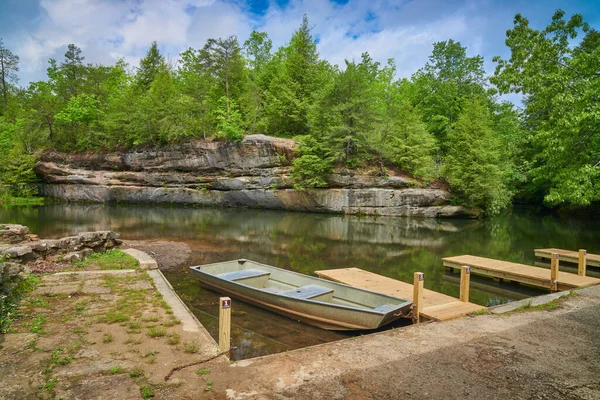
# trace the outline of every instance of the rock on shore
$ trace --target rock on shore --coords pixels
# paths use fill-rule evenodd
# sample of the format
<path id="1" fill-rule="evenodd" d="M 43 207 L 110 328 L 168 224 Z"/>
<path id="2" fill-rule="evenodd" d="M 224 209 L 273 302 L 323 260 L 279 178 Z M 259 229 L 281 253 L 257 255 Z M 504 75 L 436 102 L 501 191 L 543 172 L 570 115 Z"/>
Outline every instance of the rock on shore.
<path id="1" fill-rule="evenodd" d="M 386 177 L 346 170 L 335 171 L 329 178 L 329 187 L 307 191 L 295 190 L 290 176 L 291 162 L 295 156 L 295 140 L 249 134 L 241 143 L 229 143 L 192 140 L 185 143 L 157 148 L 135 149 L 122 152 L 69 154 L 51 151 L 43 154 L 36 166 L 36 171 L 43 181 L 40 192 L 46 196 L 72 201 L 156 203 L 171 203 L 226 207 L 246 207 L 300 211 L 401 216 L 440 217 L 473 217 L 477 214 L 472 210 L 450 205 L 451 194 L 447 190 L 421 186 L 420 182 L 392 172 Z"/>

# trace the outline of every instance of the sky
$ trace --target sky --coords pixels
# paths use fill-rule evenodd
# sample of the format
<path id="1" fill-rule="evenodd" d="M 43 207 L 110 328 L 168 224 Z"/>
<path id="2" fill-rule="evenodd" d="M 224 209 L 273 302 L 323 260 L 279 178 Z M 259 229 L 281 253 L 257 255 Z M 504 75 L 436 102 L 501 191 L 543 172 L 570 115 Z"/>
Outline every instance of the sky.
<path id="1" fill-rule="evenodd" d="M 509 52 L 504 43 L 506 30 L 512 28 L 514 15 L 520 13 L 529 19 L 533 28 L 544 29 L 556 9 L 563 9 L 569 18 L 573 13 L 581 13 L 590 25 L 600 31 L 600 7 L 597 0 L 517 0 L 412 0 L 394 1 L 362 0 L 121 0 L 0 0 L 0 34 L 5 46 L 20 57 L 19 84 L 45 79 L 49 57 L 62 62 L 68 44 L 73 43 L 81 48 L 87 63 L 113 64 L 122 57 L 134 68 L 155 39 L 160 49 L 172 62 L 176 62 L 180 52 L 190 47 L 201 48 L 208 39 L 236 35 L 242 44 L 253 30 L 266 31 L 276 48 L 287 43 L 302 21 L 302 15 L 307 14 L 320 55 L 334 64 L 343 65 L 345 59 L 358 59 L 365 50 L 376 60 L 385 63 L 388 58 L 395 58 L 399 78 L 410 76 L 426 63 L 434 42 L 454 39 L 466 46 L 468 56 L 484 55 L 486 71 L 490 74 L 494 71 L 493 56 L 509 57 Z"/>

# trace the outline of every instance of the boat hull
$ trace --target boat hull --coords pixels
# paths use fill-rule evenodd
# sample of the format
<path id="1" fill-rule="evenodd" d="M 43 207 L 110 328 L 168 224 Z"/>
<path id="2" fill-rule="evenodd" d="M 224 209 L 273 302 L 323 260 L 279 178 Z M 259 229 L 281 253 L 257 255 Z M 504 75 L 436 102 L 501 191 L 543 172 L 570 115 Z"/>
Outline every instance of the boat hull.
<path id="1" fill-rule="evenodd" d="M 303 275 L 304 279 L 308 279 L 319 284 L 334 288 L 340 287 L 351 294 L 354 289 L 358 295 L 382 296 L 382 301 L 394 300 L 397 304 L 384 311 L 345 306 L 331 303 L 290 297 L 279 293 L 275 293 L 221 278 L 202 270 L 202 266 L 198 267 L 192 267 L 192 270 L 203 285 L 212 290 L 221 293 L 284 316 L 310 325 L 329 330 L 367 330 L 376 329 L 395 320 L 408 313 L 412 303 L 408 301 L 356 288 L 341 284 Z M 296 274 L 290 270 L 285 273 Z"/>

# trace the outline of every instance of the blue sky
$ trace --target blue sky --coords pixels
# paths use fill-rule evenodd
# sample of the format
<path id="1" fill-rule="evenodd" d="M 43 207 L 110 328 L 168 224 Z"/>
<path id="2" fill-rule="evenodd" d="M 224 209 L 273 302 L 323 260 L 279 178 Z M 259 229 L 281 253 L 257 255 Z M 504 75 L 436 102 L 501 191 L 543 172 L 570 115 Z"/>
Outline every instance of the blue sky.
<path id="1" fill-rule="evenodd" d="M 224 37 L 234 34 L 243 42 L 253 29 L 267 32 L 276 47 L 285 44 L 299 25 L 304 13 L 308 15 L 321 56 L 336 64 L 343 64 L 343 59 L 359 59 L 361 53 L 368 51 L 374 59 L 384 62 L 390 57 L 396 60 L 399 77 L 408 77 L 425 64 L 434 42 L 450 39 L 458 40 L 467 47 L 468 55 L 482 54 L 485 59 L 486 70 L 492 74 L 495 65 L 490 61 L 494 55 L 509 56 L 504 43 L 506 30 L 511 28 L 514 15 L 519 12 L 528 18 L 533 26 L 541 29 L 547 25 L 556 9 L 561 8 L 569 15 L 580 12 L 589 24 L 600 31 L 600 7 L 597 0 L 546 1 L 426 0 L 385 1 L 369 0 L 276 0 L 272 1 L 210 0 L 0 0 L 0 35 L 6 46 L 21 57 L 20 83 L 24 85 L 31 81 L 44 79 L 48 58 L 62 60 L 67 45 L 72 42 L 82 48 L 86 61 L 111 64 L 122 57 L 134 68 L 153 40 L 157 40 L 161 49 L 172 62 L 176 62 L 179 53 L 189 47 L 200 48 L 209 37 Z"/>

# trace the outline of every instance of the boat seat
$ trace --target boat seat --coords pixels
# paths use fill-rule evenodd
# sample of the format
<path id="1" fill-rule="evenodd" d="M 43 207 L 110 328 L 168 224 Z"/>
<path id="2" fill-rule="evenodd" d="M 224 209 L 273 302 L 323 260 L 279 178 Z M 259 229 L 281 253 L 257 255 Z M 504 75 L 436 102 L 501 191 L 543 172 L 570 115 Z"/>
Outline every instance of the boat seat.
<path id="1" fill-rule="evenodd" d="M 301 299 L 310 299 L 327 294 L 334 292 L 334 289 L 332 289 L 316 285 L 307 285 L 288 291 L 284 292 L 281 294 L 291 297 Z"/>
<path id="2" fill-rule="evenodd" d="M 234 271 L 215 275 L 222 279 L 231 281 L 235 281 L 250 278 L 258 277 L 268 275 L 271 273 L 265 271 L 259 270 L 246 269 L 244 270 Z"/>
<path id="3" fill-rule="evenodd" d="M 385 304 L 383 305 L 382 305 L 372 309 L 374 311 L 386 313 L 392 309 L 396 308 L 397 306 L 389 304 Z"/>

